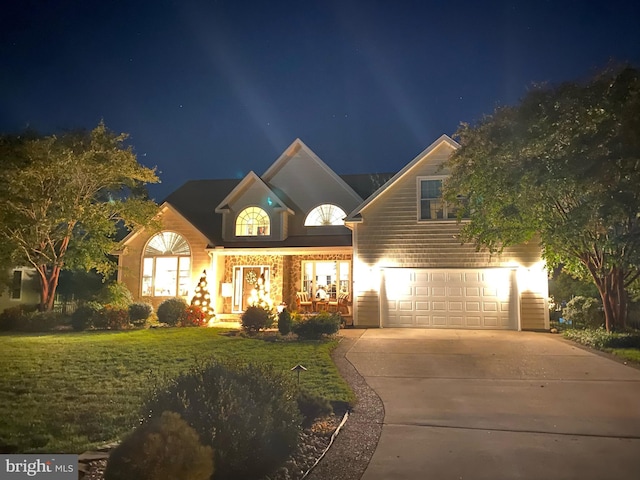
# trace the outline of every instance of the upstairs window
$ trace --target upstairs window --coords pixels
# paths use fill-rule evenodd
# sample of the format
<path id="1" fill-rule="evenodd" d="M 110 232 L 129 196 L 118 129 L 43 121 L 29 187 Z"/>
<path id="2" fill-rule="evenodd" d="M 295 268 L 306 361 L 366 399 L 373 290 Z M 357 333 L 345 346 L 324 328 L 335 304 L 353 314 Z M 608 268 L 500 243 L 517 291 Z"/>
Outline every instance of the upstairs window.
<path id="1" fill-rule="evenodd" d="M 442 184 L 444 177 L 433 177 L 429 178 L 418 178 L 419 202 L 419 209 L 418 216 L 419 220 L 447 220 L 456 218 L 456 212 L 453 207 L 449 207 L 442 197 Z"/>
<path id="2" fill-rule="evenodd" d="M 236 236 L 266 236 L 270 235 L 270 220 L 268 214 L 262 209 L 258 207 L 249 207 L 241 211 L 236 220 Z"/>
<path id="3" fill-rule="evenodd" d="M 331 204 L 323 204 L 313 209 L 307 216 L 304 223 L 305 226 L 323 226 L 344 225 L 344 218 L 346 217 L 346 213 L 338 206 Z"/>
<path id="4" fill-rule="evenodd" d="M 145 249 L 143 259 L 142 296 L 166 297 L 187 296 L 189 292 L 189 286 L 191 279 L 190 248 L 188 242 L 180 235 L 176 233 L 165 231 L 152 236 Z"/>

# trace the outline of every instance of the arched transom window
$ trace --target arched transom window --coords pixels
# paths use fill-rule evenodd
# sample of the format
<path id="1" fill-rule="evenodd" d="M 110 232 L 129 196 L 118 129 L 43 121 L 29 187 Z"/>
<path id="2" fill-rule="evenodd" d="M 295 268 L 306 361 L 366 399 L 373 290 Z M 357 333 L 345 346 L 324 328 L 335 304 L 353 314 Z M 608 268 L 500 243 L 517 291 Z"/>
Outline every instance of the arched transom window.
<path id="1" fill-rule="evenodd" d="M 324 204 L 316 207 L 306 217 L 304 225 L 307 226 L 321 226 L 340 225 L 344 225 L 344 218 L 346 217 L 346 213 L 338 206 L 331 204 Z"/>
<path id="2" fill-rule="evenodd" d="M 191 279 L 191 254 L 188 242 L 180 234 L 166 231 L 154 235 L 149 241 L 144 252 L 143 257 L 142 296 L 161 296 L 166 297 L 185 296 L 189 295 L 189 286 Z"/>
<path id="3" fill-rule="evenodd" d="M 270 220 L 268 214 L 262 209 L 258 207 L 249 207 L 241 211 L 236 220 L 236 236 L 268 236 L 270 229 Z"/>

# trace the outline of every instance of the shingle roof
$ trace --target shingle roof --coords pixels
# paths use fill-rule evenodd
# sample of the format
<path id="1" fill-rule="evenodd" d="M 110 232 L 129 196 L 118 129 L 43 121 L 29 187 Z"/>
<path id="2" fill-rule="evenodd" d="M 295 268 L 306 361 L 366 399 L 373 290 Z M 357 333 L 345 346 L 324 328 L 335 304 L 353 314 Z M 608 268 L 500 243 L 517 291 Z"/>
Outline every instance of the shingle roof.
<path id="1" fill-rule="evenodd" d="M 222 215 L 214 213 L 215 207 L 240 183 L 241 179 L 209 179 L 207 180 L 196 180 L 188 181 L 168 196 L 164 201 L 170 204 L 191 223 L 206 236 L 213 245 L 222 245 Z"/>
<path id="2" fill-rule="evenodd" d="M 241 179 L 207 179 L 188 181 L 168 196 L 164 201 L 170 204 L 182 215 L 209 239 L 211 245 L 222 245 L 232 248 L 259 248 L 331 246 L 348 246 L 352 244 L 351 235 L 333 235 L 291 236 L 281 242 L 264 241 L 224 242 L 222 238 L 222 214 L 215 213 L 215 209 L 241 181 Z M 340 176 L 361 198 L 366 199 L 390 178 L 395 174 L 392 173 L 376 173 L 372 174 L 349 174 Z"/>

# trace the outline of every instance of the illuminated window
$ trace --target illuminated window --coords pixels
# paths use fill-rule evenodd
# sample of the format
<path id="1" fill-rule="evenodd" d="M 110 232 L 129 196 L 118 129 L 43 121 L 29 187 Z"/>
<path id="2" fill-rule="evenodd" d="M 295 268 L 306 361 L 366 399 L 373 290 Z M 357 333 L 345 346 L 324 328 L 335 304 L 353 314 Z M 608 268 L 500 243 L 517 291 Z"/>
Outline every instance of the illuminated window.
<path id="1" fill-rule="evenodd" d="M 418 179 L 419 197 L 419 220 L 444 220 L 456 218 L 456 212 L 454 208 L 448 207 L 442 196 L 442 187 L 443 177 L 436 178 Z"/>
<path id="2" fill-rule="evenodd" d="M 304 225 L 307 226 L 320 226 L 341 225 L 345 225 L 343 220 L 346 216 L 346 213 L 338 206 L 330 204 L 323 204 L 313 209 L 306 217 Z"/>
<path id="3" fill-rule="evenodd" d="M 143 262 L 142 291 L 142 296 L 160 296 L 164 297 L 187 296 L 191 279 L 190 248 L 186 240 L 180 235 L 173 232 L 161 232 L 150 239 L 144 252 Z"/>
<path id="4" fill-rule="evenodd" d="M 311 298 L 325 300 L 336 299 L 340 293 L 347 294 L 350 290 L 351 278 L 350 280 L 351 265 L 349 261 L 302 261 L 301 291 L 308 292 Z"/>
<path id="5" fill-rule="evenodd" d="M 269 217 L 265 211 L 258 207 L 248 207 L 239 214 L 236 221 L 236 236 L 268 236 L 270 228 L 270 221 Z"/>

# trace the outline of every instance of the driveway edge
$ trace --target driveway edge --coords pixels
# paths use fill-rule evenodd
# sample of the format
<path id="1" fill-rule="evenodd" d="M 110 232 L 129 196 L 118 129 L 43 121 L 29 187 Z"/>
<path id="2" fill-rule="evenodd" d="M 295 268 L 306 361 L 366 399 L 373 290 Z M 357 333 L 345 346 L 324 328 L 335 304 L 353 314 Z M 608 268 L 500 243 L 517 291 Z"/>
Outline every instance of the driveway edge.
<path id="1" fill-rule="evenodd" d="M 359 480 L 364 473 L 376 449 L 381 434 L 384 417 L 384 407 L 382 401 L 346 357 L 349 351 L 359 338 L 341 337 L 339 344 L 332 353 L 332 358 L 339 372 L 355 393 L 357 402 L 350 414 L 349 419 L 322 461 L 317 465 L 306 479 L 312 480 L 324 480 L 330 478 L 336 480 Z"/>

